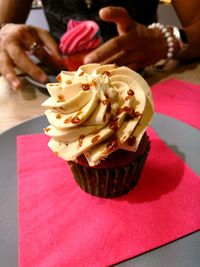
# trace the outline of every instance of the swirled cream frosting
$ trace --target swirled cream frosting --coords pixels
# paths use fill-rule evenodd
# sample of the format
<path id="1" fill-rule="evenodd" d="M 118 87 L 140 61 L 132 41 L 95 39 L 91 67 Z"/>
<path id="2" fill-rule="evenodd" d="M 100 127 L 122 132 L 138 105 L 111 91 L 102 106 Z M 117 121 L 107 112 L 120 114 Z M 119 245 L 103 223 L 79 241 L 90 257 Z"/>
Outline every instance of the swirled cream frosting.
<path id="1" fill-rule="evenodd" d="M 137 150 L 143 135 L 151 120 L 153 113 L 153 103 L 150 89 L 145 80 L 137 73 L 126 67 L 119 67 L 114 64 L 101 65 L 99 64 L 90 64 L 82 66 L 75 72 L 62 71 L 57 78 L 58 83 L 47 83 L 47 87 L 50 97 L 41 105 L 46 108 L 45 113 L 50 124 L 45 129 L 45 134 L 51 137 L 48 144 L 52 151 L 62 158 L 67 161 L 74 161 L 83 154 L 87 160 L 90 166 L 94 166 L 118 149 L 122 149 L 135 152 Z"/>

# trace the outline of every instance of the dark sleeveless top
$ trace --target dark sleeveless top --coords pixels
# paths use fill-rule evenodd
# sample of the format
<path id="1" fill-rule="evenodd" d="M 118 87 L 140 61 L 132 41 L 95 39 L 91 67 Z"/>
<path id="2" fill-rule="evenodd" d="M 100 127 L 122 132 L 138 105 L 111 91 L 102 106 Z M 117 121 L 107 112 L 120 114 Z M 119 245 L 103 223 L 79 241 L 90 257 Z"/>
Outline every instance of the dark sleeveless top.
<path id="1" fill-rule="evenodd" d="M 99 24 L 102 36 L 104 41 L 105 41 L 112 37 L 117 35 L 116 26 L 112 23 L 107 23 L 100 20 L 98 13 L 100 8 L 110 5 L 111 6 L 121 6 L 125 8 L 133 19 L 138 22 L 147 25 L 153 22 L 155 19 L 159 0 L 95 0 L 88 2 L 92 2 L 91 6 L 92 7 L 88 8 L 86 2 L 89 0 L 42 0 L 45 13 L 49 26 L 51 33 L 58 42 L 62 34 L 66 31 L 66 27 L 67 23 L 71 18 L 77 20 L 94 20 Z"/>

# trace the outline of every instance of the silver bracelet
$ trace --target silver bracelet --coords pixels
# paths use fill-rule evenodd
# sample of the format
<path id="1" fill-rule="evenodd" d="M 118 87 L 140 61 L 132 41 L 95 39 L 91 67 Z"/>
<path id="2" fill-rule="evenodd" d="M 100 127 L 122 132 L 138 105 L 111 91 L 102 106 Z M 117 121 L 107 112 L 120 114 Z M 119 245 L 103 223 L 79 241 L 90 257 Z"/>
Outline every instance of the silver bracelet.
<path id="1" fill-rule="evenodd" d="M 160 23 L 153 23 L 148 26 L 149 29 L 159 29 L 162 33 L 165 38 L 165 39 L 167 43 L 168 50 L 167 53 L 166 58 L 169 59 L 173 58 L 175 49 L 174 50 L 174 45 L 173 41 L 174 37 L 172 32 L 170 31 L 169 30 L 167 26 L 163 25 Z"/>

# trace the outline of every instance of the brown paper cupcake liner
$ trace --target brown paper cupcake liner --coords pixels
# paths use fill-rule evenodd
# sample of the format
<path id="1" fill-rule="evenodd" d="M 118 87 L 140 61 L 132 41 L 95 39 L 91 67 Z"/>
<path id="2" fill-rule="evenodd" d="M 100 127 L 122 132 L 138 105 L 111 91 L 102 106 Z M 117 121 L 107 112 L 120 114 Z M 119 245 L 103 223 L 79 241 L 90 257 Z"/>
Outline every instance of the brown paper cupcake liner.
<path id="1" fill-rule="evenodd" d="M 129 165 L 122 167 L 104 168 L 100 169 L 82 166 L 74 162 L 70 161 L 68 162 L 75 179 L 78 185 L 86 192 L 92 195 L 105 198 L 111 198 L 123 195 L 129 192 L 137 183 L 140 177 L 142 170 L 150 149 L 150 143 L 148 139 L 147 143 L 146 148 L 143 153 L 139 156 L 132 162 Z"/>

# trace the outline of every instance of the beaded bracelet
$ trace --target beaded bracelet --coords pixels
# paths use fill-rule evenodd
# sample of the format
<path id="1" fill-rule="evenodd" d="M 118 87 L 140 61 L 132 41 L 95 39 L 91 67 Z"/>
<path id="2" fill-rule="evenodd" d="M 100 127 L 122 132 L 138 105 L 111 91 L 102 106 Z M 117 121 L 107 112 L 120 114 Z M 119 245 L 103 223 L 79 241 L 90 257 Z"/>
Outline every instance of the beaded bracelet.
<path id="1" fill-rule="evenodd" d="M 172 32 L 170 31 L 169 31 L 168 27 L 163 25 L 159 23 L 153 23 L 148 26 L 149 29 L 160 29 L 160 30 L 164 36 L 166 40 L 168 48 L 168 49 L 167 53 L 166 58 L 169 59 L 173 58 L 174 54 L 174 45 L 173 41 L 174 37 Z"/>

